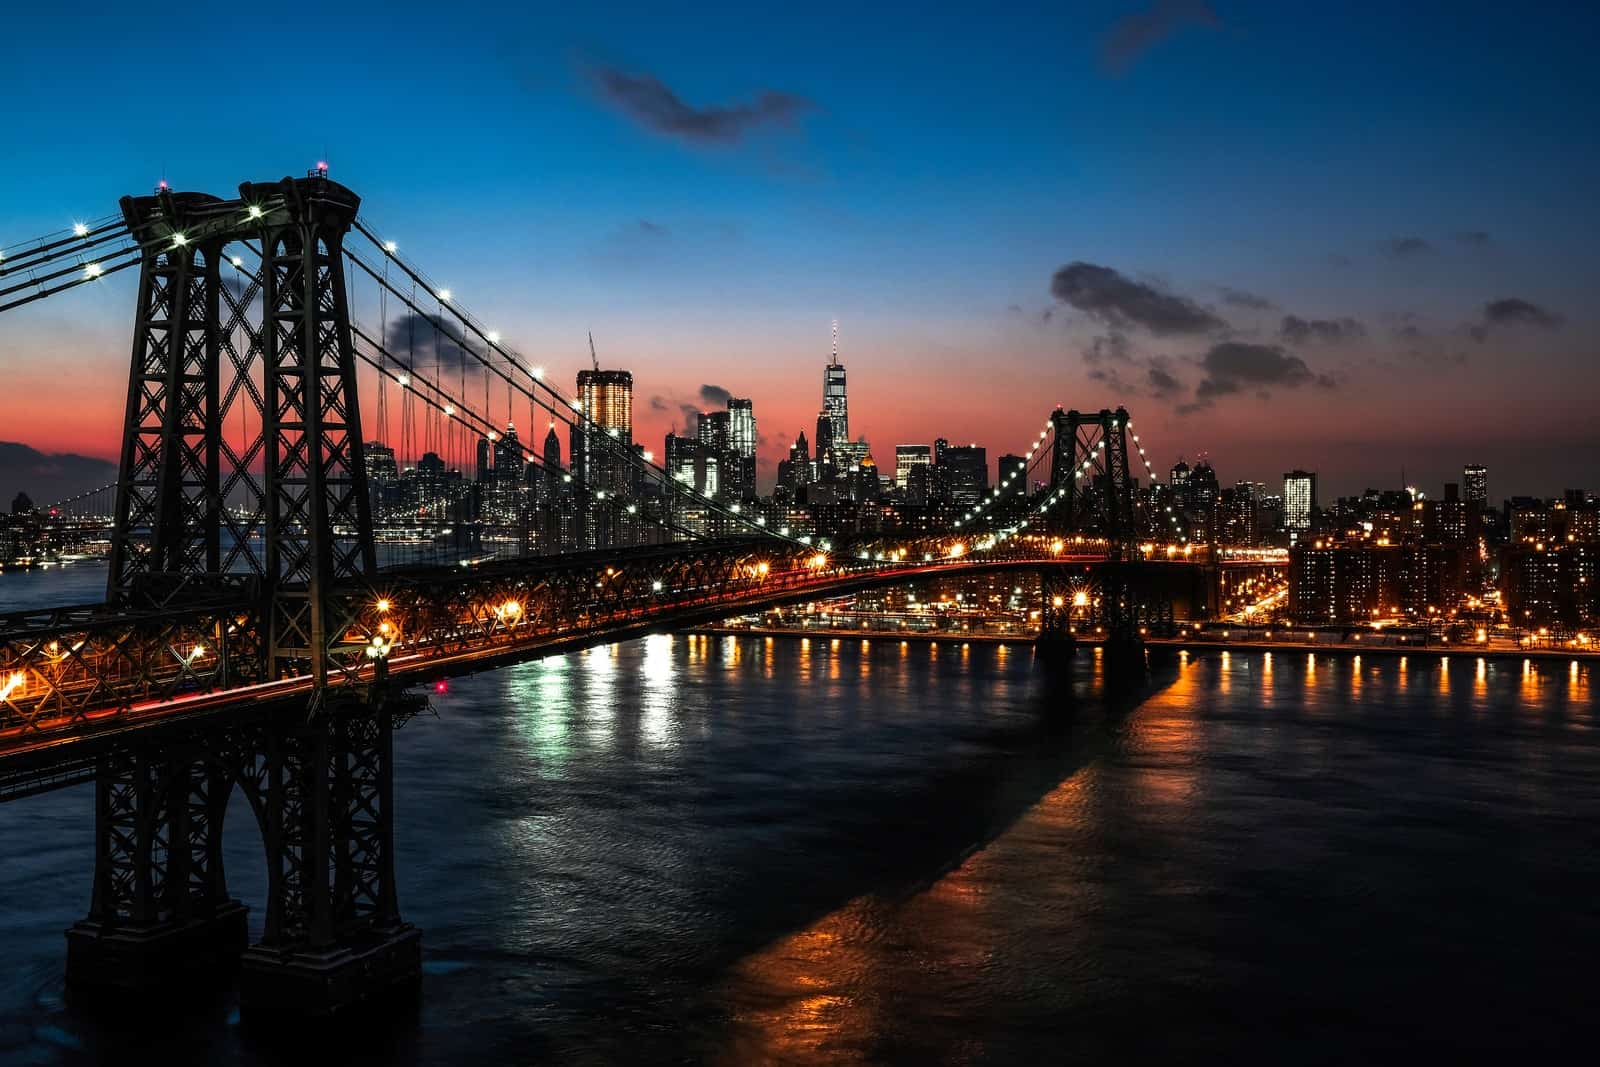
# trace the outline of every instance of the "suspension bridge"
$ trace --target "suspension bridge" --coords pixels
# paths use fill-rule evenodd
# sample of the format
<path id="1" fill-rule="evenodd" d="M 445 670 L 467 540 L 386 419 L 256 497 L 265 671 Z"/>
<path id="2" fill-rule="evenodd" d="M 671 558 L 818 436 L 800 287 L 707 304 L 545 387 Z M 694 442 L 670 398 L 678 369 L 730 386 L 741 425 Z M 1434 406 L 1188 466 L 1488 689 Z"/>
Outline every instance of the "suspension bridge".
<path id="1" fill-rule="evenodd" d="M 1030 570 L 1040 573 L 1042 647 L 1070 654 L 1087 608 L 1112 655 L 1134 663 L 1148 629 L 1212 610 L 1227 573 L 1277 565 L 1189 543 L 1178 515 L 1135 481 L 1134 458 L 1156 480 L 1127 410 L 1052 411 L 1026 449 L 1026 464 L 939 531 L 827 534 L 782 511 L 708 496 L 605 425 L 593 396 L 566 394 L 362 216 L 359 197 L 319 168 L 304 177 L 241 185 L 235 198 L 167 189 L 121 200 L 119 213 L 0 250 L 0 313 L 104 283 L 112 274 L 139 268 L 118 483 L 45 510 L 66 534 L 99 528 L 109 545 L 105 601 L 0 615 L 0 802 L 94 780 L 97 849 L 89 914 L 68 932 L 68 984 L 84 991 L 150 988 L 214 966 L 239 964 L 241 999 L 249 1012 L 328 1013 L 418 979 L 421 935 L 401 918 L 394 879 L 392 731 L 420 706 L 410 688 L 458 674 L 780 605 L 938 575 Z M 221 819 L 234 788 L 246 796 L 266 842 L 268 891 L 263 939 L 247 946 L 244 906 L 229 896 L 221 860 Z M 474 520 L 447 475 L 487 445 L 512 455 L 523 480 Z M 416 470 L 416 492 L 396 508 L 381 492 L 381 458 Z M 516 420 L 568 434 L 571 462 L 514 436 Z"/>

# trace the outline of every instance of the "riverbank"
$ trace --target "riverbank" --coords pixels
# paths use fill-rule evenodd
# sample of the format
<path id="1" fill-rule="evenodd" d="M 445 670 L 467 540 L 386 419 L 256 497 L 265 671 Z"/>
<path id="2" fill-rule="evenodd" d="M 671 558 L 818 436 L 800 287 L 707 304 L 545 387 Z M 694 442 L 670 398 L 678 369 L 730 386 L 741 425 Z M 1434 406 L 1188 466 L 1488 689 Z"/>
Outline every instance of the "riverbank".
<path id="1" fill-rule="evenodd" d="M 1600 663 L 1600 652 L 1571 649 L 1521 648 L 1469 644 L 1453 645 L 1390 644 L 1353 641 L 1290 640 L 1241 637 L 1183 637 L 1166 638 L 1148 637 L 1147 647 L 1197 651 L 1201 650 L 1324 653 L 1339 655 L 1368 655 L 1388 657 L 1433 656 L 1467 656 L 1497 660 L 1568 660 Z M 767 627 L 706 626 L 689 629 L 688 633 L 722 636 L 813 638 L 821 640 L 877 640 L 938 644 L 1033 645 L 1033 635 L 961 634 L 956 633 L 823 628 L 801 630 Z M 1080 635 L 1080 643 L 1091 646 L 1101 643 L 1098 639 Z"/>

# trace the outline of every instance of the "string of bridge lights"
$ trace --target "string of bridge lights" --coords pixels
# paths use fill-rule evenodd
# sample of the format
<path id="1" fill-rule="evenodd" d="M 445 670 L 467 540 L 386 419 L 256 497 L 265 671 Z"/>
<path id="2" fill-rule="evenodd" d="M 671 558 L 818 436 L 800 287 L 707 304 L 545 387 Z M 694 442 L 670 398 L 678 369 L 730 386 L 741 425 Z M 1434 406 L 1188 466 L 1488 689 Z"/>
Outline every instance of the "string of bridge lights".
<path id="1" fill-rule="evenodd" d="M 1148 458 L 1138 435 L 1132 432 L 1132 421 L 1130 417 L 1126 425 L 1129 432 L 1150 478 L 1152 485 L 1156 484 L 1159 480 Z M 1165 512 L 1174 534 L 1180 537 L 1183 542 L 1187 542 L 1188 538 L 1171 506 L 1167 504 Z"/>
<path id="2" fill-rule="evenodd" d="M 957 528 L 981 515 L 995 503 L 1001 499 L 1007 486 L 1019 476 L 1025 477 L 1033 465 L 1033 456 L 1041 449 L 1053 423 L 1047 420 L 1045 427 L 1039 434 L 1034 443 L 1028 450 L 1025 457 L 1027 461 L 1022 469 L 1013 471 L 1001 480 L 990 496 L 982 500 L 953 524 Z"/>
<path id="3" fill-rule="evenodd" d="M 566 398 L 561 391 L 544 380 L 544 370 L 504 345 L 499 332 L 487 329 L 457 302 L 451 289 L 433 284 L 420 270 L 400 259 L 397 241 L 381 240 L 358 218 L 356 228 L 415 279 L 449 312 L 507 361 L 508 365 L 523 371 L 536 384 L 566 404 L 588 427 L 600 429 L 584 410 L 581 398 Z M 4 250 L 0 251 L 0 277 L 22 269 L 32 270 L 68 255 L 78 255 L 84 275 L 72 285 L 100 278 L 109 271 L 120 270 L 138 260 L 107 267 L 99 260 L 82 263 L 83 245 L 63 238 L 51 241 L 62 229 L 32 240 L 19 257 L 14 244 L 12 258 L 8 264 Z M 989 495 L 953 523 L 957 529 L 984 515 L 1004 497 L 1013 482 L 1030 474 L 1054 424 L 1048 421 L 1026 453 L 1024 466 L 1006 475 Z M 745 517 L 737 503 L 725 507 L 712 500 L 709 495 L 694 488 L 688 479 L 654 466 L 650 452 L 640 457 L 628 452 L 626 458 L 643 464 L 712 508 L 731 515 L 770 534 L 765 516 Z M 90 223 L 73 222 L 70 235 L 78 241 L 97 244 L 132 236 L 131 230 L 114 215 Z M 1070 492 L 1065 486 L 1046 495 L 1029 518 L 973 544 L 973 550 L 989 550 L 1027 529 L 1033 519 L 1045 514 Z M 190 243 L 186 233 L 179 232 L 109 250 L 100 259 L 116 259 L 135 251 L 144 252 L 167 241 L 171 249 L 182 249 Z M 426 405 L 440 411 L 445 418 L 457 418 L 458 409 L 439 385 L 421 378 L 420 383 L 438 395 L 438 401 L 417 392 Z M 391 377 L 402 390 L 413 385 L 414 370 L 367 336 L 367 343 L 405 369 Z M 894 564 L 905 561 L 907 550 L 902 548 L 859 555 L 861 562 Z M 815 540 L 811 535 L 793 536 L 788 525 L 778 528 L 776 536 L 810 548 Z M 1088 473 L 1106 444 L 1102 439 L 1074 475 L 1075 482 Z M 466 421 L 483 424 L 490 439 L 497 437 L 490 420 L 470 410 L 461 411 Z M 1157 478 L 1137 434 L 1132 437 L 1152 483 Z M 253 221 L 262 219 L 265 213 L 259 205 L 248 205 L 245 218 Z M 952 558 L 964 553 L 966 547 L 958 542 L 947 551 Z M 1177 519 L 1168 506 L 1168 519 L 1184 541 Z M 235 269 L 243 270 L 243 258 L 233 255 L 229 261 Z M 528 460 L 541 463 L 531 447 L 522 448 Z M 384 279 L 379 281 L 410 304 L 410 300 Z M 604 489 L 595 489 L 594 499 L 604 502 L 608 498 Z M 816 544 L 825 552 L 833 547 L 826 538 Z M 58 275 L 52 275 L 29 282 L 38 286 Z M 637 505 L 627 504 L 628 514 L 637 513 Z M 540 403 L 553 417 L 555 409 Z M 607 428 L 610 437 L 618 437 L 616 430 Z M 924 553 L 924 561 L 933 560 L 933 554 Z M 60 244 L 60 251 L 50 250 Z M 571 473 L 563 476 L 570 482 Z M 56 289 L 40 295 L 51 295 Z M 493 369 L 485 360 L 485 368 Z"/>
<path id="4" fill-rule="evenodd" d="M 567 396 L 557 387 L 545 380 L 545 371 L 505 344 L 499 331 L 489 329 L 457 300 L 451 289 L 438 285 L 419 268 L 400 256 L 398 242 L 379 237 L 364 218 L 357 218 L 354 228 L 382 251 L 466 328 L 506 361 L 507 365 L 526 374 L 533 382 L 572 411 L 582 425 L 615 440 L 619 435 L 614 428 L 600 428 L 585 410 L 580 398 Z M 768 536 L 773 536 L 764 518 L 744 515 L 739 504 L 723 505 L 654 464 L 652 453 L 640 455 L 618 447 L 617 452 L 628 465 L 640 466 L 694 499 L 697 503 L 748 527 L 755 527 Z M 414 310 L 419 310 L 409 297 L 386 279 L 379 276 L 347 247 L 345 254 Z M 810 535 L 794 536 L 783 526 L 776 536 L 810 548 L 814 540 Z M 463 346 L 481 363 L 511 384 L 512 380 L 469 346 Z M 554 415 L 554 409 L 535 398 L 535 402 Z M 396 376 L 396 381 L 403 389 L 407 383 Z M 514 384 L 532 399 L 535 395 Z"/>

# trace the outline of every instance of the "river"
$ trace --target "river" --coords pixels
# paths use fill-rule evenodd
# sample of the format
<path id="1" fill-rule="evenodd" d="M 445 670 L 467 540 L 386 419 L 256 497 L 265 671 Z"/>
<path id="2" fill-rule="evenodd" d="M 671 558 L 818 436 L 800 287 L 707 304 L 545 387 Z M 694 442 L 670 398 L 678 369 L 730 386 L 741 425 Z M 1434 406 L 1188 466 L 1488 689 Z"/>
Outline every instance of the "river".
<path id="1" fill-rule="evenodd" d="M 1562 1054 L 1595 1036 L 1589 979 L 1600 948 L 1600 677 L 1567 663 L 1214 652 L 1162 656 L 1146 690 L 1107 700 L 1096 656 L 1082 653 L 1067 674 L 1041 669 L 1029 647 L 662 635 L 457 680 L 397 736 L 397 850 L 402 913 L 425 930 L 421 1011 L 352 1041 L 340 1057 L 431 1064 L 482 1062 L 1044 1062 L 1166 1059 L 1338 1063 L 1427 1054 L 1453 1059 Z M 188 1062 L 273 1063 L 308 1055 L 241 1030 L 232 997 L 174 998 L 170 1016 L 111 1026 L 78 1010 L 63 997 L 64 928 L 87 909 L 93 859 L 91 790 L 80 787 L 0 806 L 0 1063 L 79 1063 L 138 1049 Z M 259 836 L 236 795 L 225 848 L 233 893 L 259 909 L 264 889 Z M 8 608 L 79 582 L 94 597 L 96 584 L 71 570 L 0 586 Z"/>

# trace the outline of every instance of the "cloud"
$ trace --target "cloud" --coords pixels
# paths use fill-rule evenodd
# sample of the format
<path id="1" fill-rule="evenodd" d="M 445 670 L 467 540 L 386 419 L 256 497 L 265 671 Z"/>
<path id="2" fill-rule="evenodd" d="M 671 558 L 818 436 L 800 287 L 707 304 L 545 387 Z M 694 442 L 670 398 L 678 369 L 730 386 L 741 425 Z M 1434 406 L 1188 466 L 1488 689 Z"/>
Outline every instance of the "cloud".
<path id="1" fill-rule="evenodd" d="M 801 118 L 816 107 L 802 96 L 765 89 L 749 102 L 698 107 L 686 103 L 669 87 L 654 75 L 629 73 L 610 67 L 597 67 L 589 73 L 603 100 L 638 124 L 657 133 L 698 144 L 736 144 L 763 127 L 792 130 Z"/>
<path id="2" fill-rule="evenodd" d="M 1096 366 L 1108 363 L 1126 364 L 1131 362 L 1133 357 L 1128 338 L 1124 334 L 1113 332 L 1108 335 L 1093 337 L 1082 353 L 1082 358 L 1085 364 Z"/>
<path id="3" fill-rule="evenodd" d="M 1252 389 L 1264 393 L 1275 388 L 1297 388 L 1313 384 L 1332 388 L 1334 379 L 1313 373 L 1304 361 L 1279 346 L 1230 341 L 1213 345 L 1198 361 L 1205 376 L 1196 387 L 1194 404 L 1184 406 L 1190 411 L 1208 405 L 1218 397 Z"/>
<path id="4" fill-rule="evenodd" d="M 1276 304 L 1269 299 L 1247 291 L 1224 286 L 1221 290 L 1221 298 L 1224 304 L 1248 310 L 1270 310 L 1275 308 Z"/>
<path id="5" fill-rule="evenodd" d="M 1404 259 L 1430 253 L 1434 250 L 1433 245 L 1424 238 L 1417 236 L 1400 236 L 1386 239 L 1378 243 L 1378 251 L 1392 259 Z"/>
<path id="6" fill-rule="evenodd" d="M 1452 237 L 1456 242 L 1469 247 L 1478 248 L 1487 248 L 1493 243 L 1491 236 L 1487 231 L 1477 230 L 1456 232 Z"/>
<path id="7" fill-rule="evenodd" d="M 1480 322 L 1469 328 L 1469 334 L 1481 343 L 1492 329 L 1504 327 L 1527 327 L 1546 330 L 1558 329 L 1565 322 L 1562 316 L 1541 306 L 1524 299 L 1515 297 L 1507 297 L 1492 301 L 1484 305 Z"/>
<path id="8" fill-rule="evenodd" d="M 1525 324 L 1545 328 L 1557 328 L 1564 322 L 1561 316 L 1524 299 L 1513 297 L 1494 300 L 1484 306 L 1483 313 L 1485 321 L 1494 324 Z"/>
<path id="9" fill-rule="evenodd" d="M 439 315 L 409 312 L 389 321 L 385 332 L 384 346 L 393 355 L 410 363 L 418 372 L 435 379 L 439 373 L 459 372 L 463 367 L 471 368 L 479 364 L 473 353 L 483 353 L 487 348 L 477 338 L 467 336 L 457 320 Z"/>
<path id="10" fill-rule="evenodd" d="M 726 408 L 732 395 L 730 391 L 718 385 L 710 384 L 702 384 L 699 389 L 699 396 L 702 402 L 709 406 L 720 408 Z"/>
<path id="11" fill-rule="evenodd" d="M 1158 335 L 1202 333 L 1225 328 L 1227 324 L 1208 310 L 1185 298 L 1128 278 L 1112 268 L 1076 261 L 1059 269 L 1051 280 L 1051 292 L 1056 299 L 1113 328 L 1121 329 L 1138 326 Z"/>
<path id="12" fill-rule="evenodd" d="M 1209 5 L 1201 0 L 1156 0 L 1146 9 L 1125 15 L 1110 27 L 1100 44 L 1103 64 L 1113 72 L 1124 72 L 1147 51 L 1188 26 L 1218 27 L 1222 23 Z"/>
<path id="13" fill-rule="evenodd" d="M 1168 360 L 1162 357 L 1152 358 L 1146 370 L 1146 386 L 1152 396 L 1159 399 L 1169 399 L 1181 393 L 1183 389 L 1183 384 L 1172 371 Z"/>
<path id="14" fill-rule="evenodd" d="M 1289 343 L 1300 344 L 1311 342 L 1331 344 L 1364 339 L 1367 331 L 1362 323 L 1352 318 L 1346 317 L 1332 320 L 1304 319 L 1294 315 L 1286 315 L 1282 320 L 1279 333 L 1281 338 Z"/>

